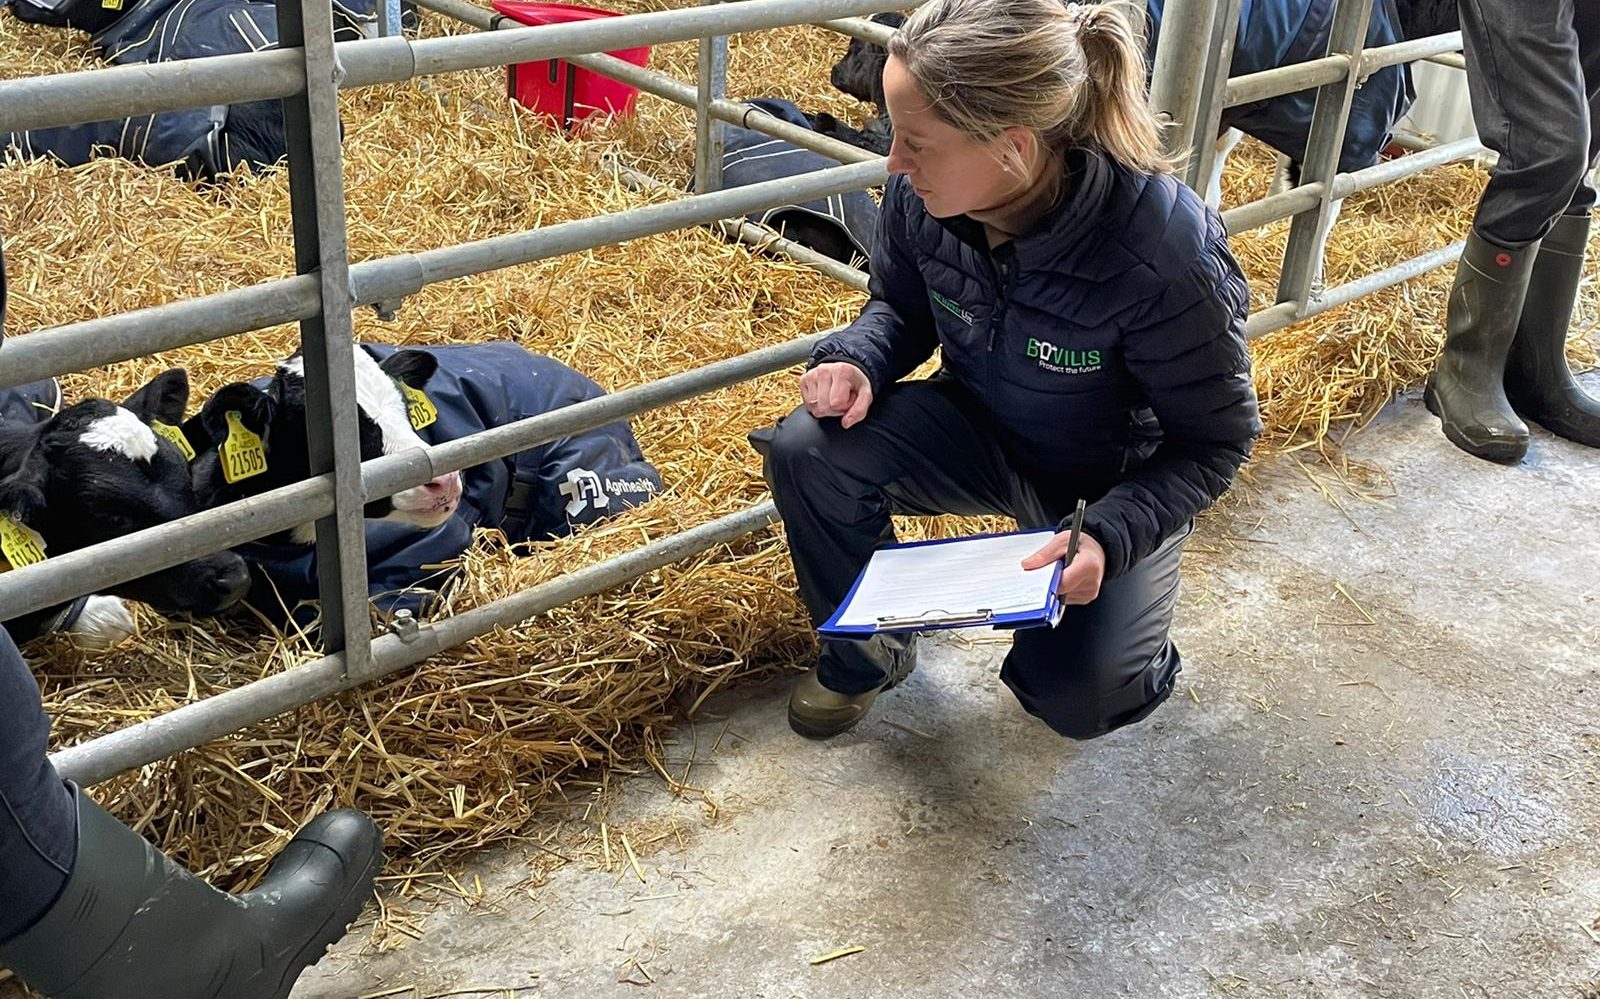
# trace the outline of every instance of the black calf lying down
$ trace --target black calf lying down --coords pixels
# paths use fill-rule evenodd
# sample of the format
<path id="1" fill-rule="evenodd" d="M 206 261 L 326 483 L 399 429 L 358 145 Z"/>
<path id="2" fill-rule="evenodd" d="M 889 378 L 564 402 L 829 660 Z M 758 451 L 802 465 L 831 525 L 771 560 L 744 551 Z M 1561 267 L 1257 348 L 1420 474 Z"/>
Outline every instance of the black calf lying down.
<path id="1" fill-rule="evenodd" d="M 178 424 L 189 396 L 186 374 L 177 369 L 160 375 L 119 406 L 104 399 L 91 399 L 53 412 L 31 404 L 45 393 L 25 389 L 0 391 L 0 410 L 10 415 L 0 422 L 0 531 L 7 567 L 56 556 L 175 520 L 200 510 L 181 448 L 152 431 L 152 423 Z M 53 630 L 65 631 L 86 648 L 107 648 L 134 634 L 134 622 L 119 596 L 141 601 L 163 612 L 209 614 L 231 607 L 244 596 L 248 583 L 247 567 L 238 555 L 225 551 L 158 572 L 65 605 L 5 622 L 19 641 Z"/>
<path id="2" fill-rule="evenodd" d="M 626 422 L 617 422 L 440 478 L 390 498 L 376 500 L 366 506 L 369 593 L 378 611 L 426 613 L 451 570 L 440 570 L 466 550 L 475 528 L 498 528 L 512 542 L 547 539 L 648 500 L 660 490 L 660 477 L 643 457 Z M 357 401 L 361 414 L 361 453 L 364 460 L 506 424 L 604 394 L 597 384 L 558 362 L 503 342 L 421 349 L 368 345 L 357 351 Z M 230 502 L 306 476 L 304 380 L 298 357 L 289 359 L 268 379 L 224 386 L 183 429 L 195 446 L 194 478 L 202 503 Z M 269 616 L 308 624 L 314 619 L 317 579 L 311 524 L 239 549 L 256 571 L 250 602 Z"/>
<path id="3" fill-rule="evenodd" d="M 878 212 L 876 201 L 862 190 L 796 204 L 783 205 L 749 214 L 748 218 L 840 262 L 864 267 L 875 241 Z M 837 167 L 838 161 L 758 131 L 729 125 L 724 135 L 723 187 L 734 188 Z M 818 120 L 831 123 L 833 137 L 850 141 L 850 135 L 867 142 L 866 136 L 840 124 L 827 115 L 809 116 L 788 101 L 760 97 L 745 103 L 798 126 L 813 127 Z"/>

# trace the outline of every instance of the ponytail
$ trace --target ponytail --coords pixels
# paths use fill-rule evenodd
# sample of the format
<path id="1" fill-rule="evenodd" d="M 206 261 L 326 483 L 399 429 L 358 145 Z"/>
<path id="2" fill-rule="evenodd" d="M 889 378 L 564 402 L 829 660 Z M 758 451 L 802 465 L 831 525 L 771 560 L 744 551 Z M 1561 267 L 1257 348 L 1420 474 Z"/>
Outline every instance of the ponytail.
<path id="1" fill-rule="evenodd" d="M 1125 166 L 1147 174 L 1171 172 L 1175 160 L 1162 149 L 1161 138 L 1163 127 L 1149 104 L 1146 81 L 1146 62 L 1142 44 L 1127 16 L 1113 3 L 1102 3 L 1084 6 L 1068 5 L 1067 17 L 1077 22 L 1079 44 L 1085 58 L 1089 99 L 1084 102 L 1081 128 L 1093 143 Z"/>

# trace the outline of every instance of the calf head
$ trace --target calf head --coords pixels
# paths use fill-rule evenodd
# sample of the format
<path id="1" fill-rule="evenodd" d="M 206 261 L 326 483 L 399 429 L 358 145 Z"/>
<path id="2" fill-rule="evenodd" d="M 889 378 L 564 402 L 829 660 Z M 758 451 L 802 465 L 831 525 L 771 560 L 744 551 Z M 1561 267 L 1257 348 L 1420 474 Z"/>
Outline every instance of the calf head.
<path id="1" fill-rule="evenodd" d="M 892 143 L 892 126 L 886 116 L 876 116 L 868 120 L 862 129 L 856 129 L 842 122 L 827 112 L 820 112 L 808 116 L 812 123 L 813 130 L 822 135 L 828 136 L 880 155 L 888 156 Z"/>
<path id="2" fill-rule="evenodd" d="M 13 425 L 0 429 L 0 511 L 16 518 L 44 540 L 46 556 L 60 555 L 178 519 L 201 510 L 191 483 L 186 458 L 179 446 L 153 431 L 151 423 L 178 424 L 188 397 L 187 375 L 178 369 L 160 375 L 120 405 L 99 398 L 68 406 L 44 423 Z M 106 593 L 142 601 L 163 612 L 215 613 L 236 604 L 248 591 L 249 574 L 241 557 L 222 551 L 109 588 Z"/>
<path id="3" fill-rule="evenodd" d="M 200 503 L 208 507 L 231 502 L 308 478 L 311 466 L 307 438 L 307 406 L 303 359 L 299 354 L 281 363 L 265 388 L 242 382 L 226 385 L 210 398 L 184 429 L 197 453 L 191 469 Z M 436 357 L 423 351 L 401 349 L 380 362 L 363 348 L 354 351 L 360 456 L 362 461 L 424 445 L 408 415 L 407 392 L 421 392 L 438 367 Z M 462 477 L 454 471 L 422 485 L 365 504 L 366 518 L 399 521 L 425 530 L 443 524 L 455 511 L 462 493 Z M 314 524 L 305 524 L 290 532 L 290 540 L 304 544 L 314 541 Z"/>
<path id="4" fill-rule="evenodd" d="M 880 46 L 853 37 L 844 56 L 835 64 L 830 73 L 830 81 L 835 88 L 846 94 L 873 105 L 882 113 L 884 106 L 882 75 L 888 58 L 887 50 Z M 871 21 L 897 29 L 904 23 L 904 15 L 890 12 L 874 15 Z"/>

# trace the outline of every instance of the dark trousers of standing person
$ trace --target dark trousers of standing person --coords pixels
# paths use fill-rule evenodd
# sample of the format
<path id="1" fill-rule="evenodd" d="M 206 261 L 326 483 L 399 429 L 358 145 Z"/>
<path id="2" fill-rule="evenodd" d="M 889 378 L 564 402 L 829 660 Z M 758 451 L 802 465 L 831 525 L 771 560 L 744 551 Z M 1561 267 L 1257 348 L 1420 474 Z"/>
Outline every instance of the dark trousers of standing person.
<path id="1" fill-rule="evenodd" d="M 0 942 L 22 932 L 51 907 L 67 882 L 75 861 L 77 809 L 73 793 L 56 772 L 46 756 L 49 725 L 41 706 L 38 685 L 8 633 L 0 628 Z"/>
<path id="2" fill-rule="evenodd" d="M 1600 151 L 1600 5 L 1592 0 L 1461 0 L 1460 13 L 1470 98 L 1480 137 L 1500 157 L 1481 199 L 1451 293 L 1446 346 L 1425 397 L 1452 442 L 1478 457 L 1505 462 L 1519 461 L 1529 446 L 1524 416 L 1569 439 L 1600 448 L 1600 405 L 1575 383 L 1565 361 L 1565 345 L 1597 193 L 1587 179 Z"/>
<path id="3" fill-rule="evenodd" d="M 1055 526 L 1074 506 L 1078 496 L 1047 496 L 1015 471 L 971 396 L 950 380 L 898 383 L 875 400 L 865 420 L 845 431 L 837 418 L 816 420 L 802 408 L 750 437 L 764 457 L 765 475 L 786 530 L 802 598 L 817 625 L 832 615 L 877 547 L 894 540 L 891 515 L 998 515 L 1014 518 L 1022 529 Z M 1186 529 L 1120 576 L 1107 580 L 1093 603 L 1067 607 L 1058 627 L 1017 630 L 1000 675 L 1025 709 L 1063 735 L 1084 740 L 1144 719 L 1169 696 L 1182 660 L 1168 633 L 1178 592 L 1179 564 Z M 890 656 L 881 639 L 873 642 L 825 641 L 817 669 L 823 686 L 843 694 L 864 693 L 885 683 Z"/>
<path id="4" fill-rule="evenodd" d="M 1520 249 L 1543 238 L 1561 215 L 1586 216 L 1596 203 L 1596 193 L 1586 177 L 1600 151 L 1600 130 L 1592 127 L 1600 118 L 1600 5 L 1590 0 L 1461 0 L 1460 15 L 1470 100 L 1481 140 L 1500 157 L 1474 216 L 1474 231 L 1503 249 Z"/>

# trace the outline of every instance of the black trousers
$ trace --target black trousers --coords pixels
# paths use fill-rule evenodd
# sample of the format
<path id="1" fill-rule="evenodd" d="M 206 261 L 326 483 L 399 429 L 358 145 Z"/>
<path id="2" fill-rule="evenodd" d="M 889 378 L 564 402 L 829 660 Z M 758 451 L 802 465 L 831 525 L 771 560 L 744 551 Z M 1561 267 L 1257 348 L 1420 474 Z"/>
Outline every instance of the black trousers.
<path id="1" fill-rule="evenodd" d="M 76 806 L 72 794 L 46 757 L 49 723 L 42 710 L 37 683 L 8 634 L 0 628 L 0 943 L 23 931 L 47 911 L 59 895 L 76 860 Z"/>
<path id="2" fill-rule="evenodd" d="M 1561 214 L 1586 215 L 1596 203 L 1596 193 L 1585 179 L 1600 150 L 1600 5 L 1593 0 L 1460 0 L 1460 16 L 1472 110 L 1482 141 L 1499 155 L 1499 162 L 1478 206 L 1474 227 L 1479 236 L 1512 250 L 1542 238 Z"/>
<path id="3" fill-rule="evenodd" d="M 785 525 L 802 598 L 816 624 L 830 617 L 877 546 L 894 541 L 891 514 L 1003 515 L 1014 518 L 1022 528 L 1054 526 L 1077 499 L 1045 496 L 1010 467 L 974 400 L 952 382 L 937 380 L 896 384 L 875 401 L 865 421 L 845 431 L 837 419 L 816 420 L 802 408 L 750 438 L 764 458 L 765 476 Z M 1065 736 L 1088 739 L 1147 717 L 1170 693 L 1181 659 L 1168 634 L 1178 590 L 1178 568 L 1186 530 L 1121 576 L 1106 582 L 1095 602 L 1068 608 L 1057 628 L 1018 630 L 1000 676 L 1025 708 Z M 861 693 L 884 681 L 884 650 L 868 642 L 825 642 L 818 671 L 824 686 L 842 693 Z"/>

